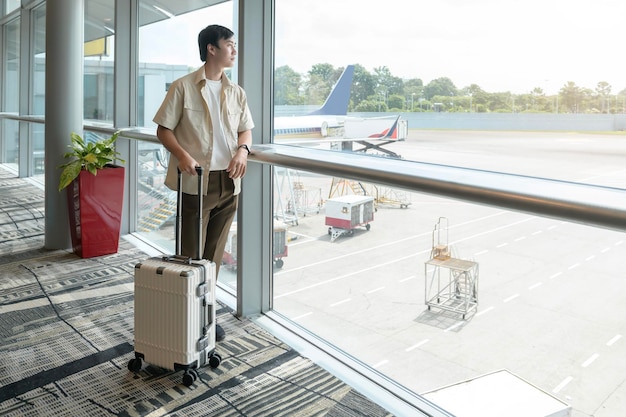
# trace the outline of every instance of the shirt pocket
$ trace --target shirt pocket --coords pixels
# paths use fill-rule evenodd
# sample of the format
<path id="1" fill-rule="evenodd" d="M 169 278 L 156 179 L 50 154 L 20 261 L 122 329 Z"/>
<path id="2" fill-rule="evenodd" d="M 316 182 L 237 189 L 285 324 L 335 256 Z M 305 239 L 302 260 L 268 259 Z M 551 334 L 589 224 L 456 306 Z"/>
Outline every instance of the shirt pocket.
<path id="1" fill-rule="evenodd" d="M 236 130 L 237 130 L 241 120 L 243 111 L 240 109 L 228 109 L 228 119 L 230 127 Z"/>
<path id="2" fill-rule="evenodd" d="M 190 94 L 186 94 L 183 103 L 183 111 L 187 113 L 205 112 L 205 105 L 203 102 L 203 98 L 198 99 L 194 97 Z"/>

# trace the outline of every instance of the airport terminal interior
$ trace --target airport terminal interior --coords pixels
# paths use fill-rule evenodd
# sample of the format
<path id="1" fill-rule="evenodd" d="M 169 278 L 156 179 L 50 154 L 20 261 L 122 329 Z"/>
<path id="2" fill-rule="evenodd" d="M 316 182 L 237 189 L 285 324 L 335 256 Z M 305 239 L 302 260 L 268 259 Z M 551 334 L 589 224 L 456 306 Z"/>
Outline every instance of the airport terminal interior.
<path id="1" fill-rule="evenodd" d="M 342 6 L 306 0 L 308 16 L 289 0 L 0 0 L 0 416 L 251 416 L 618 417 L 626 407 L 626 314 L 626 282 L 622 266 L 626 237 L 626 84 L 583 89 L 568 84 L 553 92 L 545 78 L 532 93 L 504 94 L 460 86 L 432 94 L 448 82 L 395 77 L 382 61 L 373 70 L 355 62 L 338 62 L 329 51 L 309 68 L 300 62 L 320 48 L 306 30 L 341 38 L 350 60 L 359 50 L 349 12 Z M 215 290 L 215 319 L 227 332 L 202 367 L 170 370 L 136 358 L 136 275 L 143 262 L 175 253 L 177 195 L 164 184 L 170 156 L 158 140 L 152 119 L 172 82 L 199 67 L 197 33 L 211 22 L 233 28 L 238 46 L 236 63 L 227 75 L 245 89 L 254 124 L 252 150 Z M 117 171 L 118 178 L 96 188 L 93 206 L 120 221 L 106 232 L 104 219 L 78 217 L 78 184 L 59 191 L 59 180 L 73 132 L 91 144 L 116 136 L 117 165 L 98 172 Z M 370 26 L 391 11 L 365 6 L 361 18 Z M 390 45 L 409 48 L 389 33 L 379 36 Z M 485 1 L 474 0 L 476 17 L 487 11 Z M 118 197 L 101 199 L 106 189 L 117 189 Z M 460 43 L 463 31 L 445 31 Z M 111 215 L 114 200 L 119 203 L 120 215 Z"/>

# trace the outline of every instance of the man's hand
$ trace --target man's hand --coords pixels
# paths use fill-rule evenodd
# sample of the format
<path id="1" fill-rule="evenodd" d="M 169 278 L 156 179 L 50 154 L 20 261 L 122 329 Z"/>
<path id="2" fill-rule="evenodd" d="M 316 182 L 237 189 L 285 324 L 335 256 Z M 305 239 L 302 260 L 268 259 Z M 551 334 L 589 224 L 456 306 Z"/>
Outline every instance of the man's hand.
<path id="1" fill-rule="evenodd" d="M 229 165 L 226 171 L 229 173 L 229 177 L 233 179 L 238 178 L 242 178 L 245 174 L 247 166 L 247 157 L 248 153 L 246 149 L 240 147 L 231 160 Z"/>
<path id="2" fill-rule="evenodd" d="M 172 130 L 160 125 L 157 128 L 157 137 L 163 145 L 178 161 L 178 168 L 181 173 L 186 173 L 190 175 L 197 175 L 195 167 L 199 165 L 193 157 L 181 147 Z"/>
<path id="3" fill-rule="evenodd" d="M 193 158 L 188 154 L 178 161 L 178 168 L 182 173 L 186 173 L 190 175 L 197 175 L 196 167 L 201 165 Z"/>

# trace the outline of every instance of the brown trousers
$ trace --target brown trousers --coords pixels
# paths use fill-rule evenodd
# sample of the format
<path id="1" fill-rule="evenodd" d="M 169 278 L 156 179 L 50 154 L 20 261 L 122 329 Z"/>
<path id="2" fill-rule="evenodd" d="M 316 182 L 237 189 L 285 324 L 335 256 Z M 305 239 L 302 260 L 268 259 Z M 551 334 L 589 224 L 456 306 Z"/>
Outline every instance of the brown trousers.
<path id="1" fill-rule="evenodd" d="M 203 222 L 202 228 L 203 238 L 202 258 L 212 260 L 216 265 L 216 273 L 218 273 L 228 237 L 229 230 L 237 210 L 238 196 L 234 194 L 234 184 L 226 171 L 210 171 L 208 177 L 208 188 L 207 195 L 203 197 L 203 210 L 202 214 Z M 182 208 L 182 220 L 181 249 L 182 255 L 195 258 L 197 254 L 198 230 L 197 226 L 198 196 L 183 193 Z"/>

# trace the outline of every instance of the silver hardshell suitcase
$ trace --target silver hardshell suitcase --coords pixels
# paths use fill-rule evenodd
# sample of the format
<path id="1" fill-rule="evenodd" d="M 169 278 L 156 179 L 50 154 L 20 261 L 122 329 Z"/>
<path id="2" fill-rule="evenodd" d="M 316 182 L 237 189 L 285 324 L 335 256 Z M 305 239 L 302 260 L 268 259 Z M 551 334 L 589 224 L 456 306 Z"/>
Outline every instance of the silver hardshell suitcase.
<path id="1" fill-rule="evenodd" d="M 219 367 L 221 356 L 215 352 L 215 325 L 216 299 L 215 294 L 216 268 L 213 262 L 201 259 L 202 192 L 203 169 L 198 167 L 199 214 L 198 219 L 198 250 L 196 259 L 181 256 L 181 241 L 182 175 L 178 174 L 178 197 L 176 220 L 176 255 L 150 258 L 136 265 L 134 279 L 134 345 L 135 357 L 128 362 L 128 369 L 136 373 L 142 368 L 142 361 L 173 371 L 184 371 L 183 384 L 190 387 L 198 377 L 195 369 L 208 363 L 213 368 Z"/>

